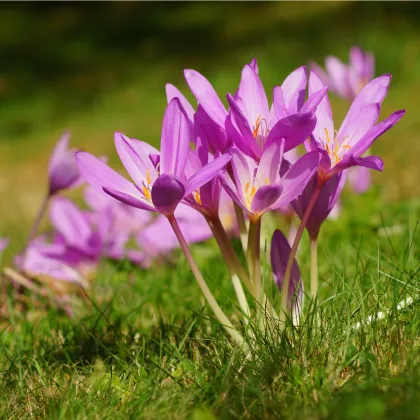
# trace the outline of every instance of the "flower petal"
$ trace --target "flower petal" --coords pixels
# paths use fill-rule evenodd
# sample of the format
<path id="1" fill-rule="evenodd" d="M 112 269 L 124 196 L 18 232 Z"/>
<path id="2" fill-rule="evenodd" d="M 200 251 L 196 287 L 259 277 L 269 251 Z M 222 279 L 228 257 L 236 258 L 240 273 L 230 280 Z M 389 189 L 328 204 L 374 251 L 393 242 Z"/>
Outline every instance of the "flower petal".
<path id="1" fill-rule="evenodd" d="M 234 183 L 225 170 L 224 172 L 223 172 L 219 175 L 219 179 L 223 187 L 226 192 L 235 203 L 238 204 L 248 215 L 249 211 L 247 207 L 246 207 L 241 189 L 241 188 L 238 190 Z M 240 195 L 239 196 L 238 191 L 241 191 Z"/>
<path id="2" fill-rule="evenodd" d="M 155 169 L 152 164 L 149 157 L 146 152 L 139 147 L 137 147 L 137 151 L 133 149 L 130 139 L 122 134 L 117 132 L 114 136 L 115 147 L 120 158 L 124 166 L 136 185 L 141 186 L 146 182 L 146 178 L 156 173 Z"/>
<path id="3" fill-rule="evenodd" d="M 168 105 L 173 98 L 178 98 L 187 116 L 192 123 L 193 120 L 195 111 L 194 110 L 194 109 L 190 103 L 182 93 L 173 85 L 169 83 L 168 82 L 165 86 L 167 101 Z"/>
<path id="4" fill-rule="evenodd" d="M 330 77 L 335 89 L 339 95 L 345 98 L 349 98 L 351 94 L 350 91 L 348 81 L 348 67 L 337 58 L 332 56 L 326 58 L 325 64 Z"/>
<path id="5" fill-rule="evenodd" d="M 174 175 L 168 174 L 161 174 L 154 183 L 151 192 L 153 203 L 157 211 L 167 216 L 173 215 L 175 209 L 185 195 L 185 189 L 183 184 Z"/>
<path id="6" fill-rule="evenodd" d="M 57 197 L 52 202 L 49 214 L 51 222 L 54 227 L 64 238 L 67 245 L 82 249 L 86 247 L 93 233 L 86 216 L 72 201 L 67 198 L 61 197 Z"/>
<path id="7" fill-rule="evenodd" d="M 185 186 L 185 195 L 188 195 L 196 190 L 219 175 L 219 174 L 226 166 L 230 162 L 232 158 L 232 154 L 230 152 L 229 154 L 225 154 L 215 159 L 206 165 L 204 166 L 189 179 L 188 180 Z"/>
<path id="8" fill-rule="evenodd" d="M 264 88 L 258 75 L 250 65 L 245 65 L 242 74 L 238 92 L 238 95 L 242 100 L 245 106 L 245 110 L 243 110 L 248 121 L 251 127 L 257 120 L 257 118 L 264 118 L 267 120 L 269 117 L 269 110 L 267 98 Z"/>
<path id="9" fill-rule="evenodd" d="M 161 173 L 166 173 L 171 174 L 181 178 L 186 164 L 190 142 L 190 131 L 188 118 L 178 98 L 173 98 L 167 107 L 164 116 L 161 139 L 161 156 L 160 160 L 161 168 Z"/>
<path id="10" fill-rule="evenodd" d="M 271 130 L 265 142 L 264 149 L 267 149 L 272 143 L 276 142 L 280 143 L 284 138 L 285 142 L 284 147 L 284 153 L 296 147 L 305 141 L 305 139 L 309 137 L 313 131 L 316 125 L 316 119 L 313 113 L 309 112 L 304 112 L 302 113 L 297 113 L 289 116 L 278 121 Z"/>
<path id="11" fill-rule="evenodd" d="M 295 113 L 299 111 L 303 105 L 305 98 L 306 93 L 307 77 L 307 71 L 305 66 L 302 66 L 292 72 L 284 81 L 281 86 L 285 106 L 289 114 Z"/>
<path id="12" fill-rule="evenodd" d="M 224 128 L 227 115 L 227 112 L 224 106 L 213 87 L 206 78 L 196 71 L 192 70 L 184 70 L 184 75 L 187 83 L 197 100 L 212 120 L 217 123 L 220 127 Z"/>
<path id="13" fill-rule="evenodd" d="M 229 94 L 226 96 L 230 106 L 230 111 L 229 116 L 226 121 L 226 129 L 228 138 L 232 138 L 236 147 L 246 155 L 258 161 L 261 156 L 261 150 L 259 149 L 248 122 L 234 98 Z"/>
<path id="14" fill-rule="evenodd" d="M 317 151 L 307 153 L 300 158 L 297 162 L 293 164 L 281 180 L 283 188 L 282 194 L 280 198 L 276 203 L 274 208 L 279 208 L 289 203 L 297 198 L 301 194 L 308 183 L 311 179 L 317 168 L 321 156 Z"/>
<path id="15" fill-rule="evenodd" d="M 143 210 L 152 211 L 157 211 L 154 207 L 147 203 L 146 199 L 144 197 L 134 196 L 124 192 L 117 190 L 111 188 L 105 187 L 103 189 L 105 193 L 117 200 L 132 207 L 138 208 Z"/>
<path id="16" fill-rule="evenodd" d="M 252 200 L 250 208 L 251 212 L 255 215 L 260 217 L 265 212 L 271 209 L 274 203 L 276 203 L 280 196 L 282 192 L 282 186 L 277 184 L 272 185 L 265 185 L 259 188 L 256 192 Z"/>
<path id="17" fill-rule="evenodd" d="M 82 175 L 91 186 L 97 191 L 103 194 L 103 187 L 115 190 L 117 190 L 135 197 L 139 197 L 140 193 L 132 183 L 113 170 L 99 159 L 88 153 L 84 152 L 77 152 L 76 155 L 77 164 Z"/>

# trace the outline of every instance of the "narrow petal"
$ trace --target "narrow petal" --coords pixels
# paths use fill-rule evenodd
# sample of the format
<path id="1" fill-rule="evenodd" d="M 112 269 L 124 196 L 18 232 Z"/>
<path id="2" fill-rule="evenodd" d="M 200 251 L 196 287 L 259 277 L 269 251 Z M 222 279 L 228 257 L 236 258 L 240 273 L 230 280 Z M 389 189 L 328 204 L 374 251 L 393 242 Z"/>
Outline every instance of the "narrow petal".
<path id="1" fill-rule="evenodd" d="M 316 63 L 312 61 L 311 63 L 310 61 L 310 73 L 314 73 L 320 81 L 323 86 L 328 86 L 330 91 L 334 91 L 334 87 L 330 78 L 328 74 Z"/>
<path id="2" fill-rule="evenodd" d="M 367 104 L 374 104 L 381 105 L 386 95 L 391 79 L 391 75 L 384 75 L 374 79 L 364 87 L 354 100 L 338 132 L 337 137 L 342 138 L 350 133 L 353 126 L 358 124 L 358 119 L 363 113 L 362 111 Z"/>
<path id="3" fill-rule="evenodd" d="M 55 168 L 60 162 L 62 158 L 65 154 L 69 147 L 70 133 L 71 132 L 65 132 L 58 140 L 50 158 L 48 170 L 50 175 Z"/>
<path id="4" fill-rule="evenodd" d="M 254 70 L 257 75 L 258 75 L 259 70 L 258 67 L 257 59 L 255 58 L 253 58 L 251 62 L 249 64 L 250 67 Z"/>
<path id="5" fill-rule="evenodd" d="M 211 180 L 219 175 L 219 174 L 226 166 L 232 159 L 232 154 L 228 153 L 230 154 L 225 154 L 215 159 L 203 167 L 190 178 L 187 182 L 185 186 L 185 195 L 188 195 L 196 190 Z"/>
<path id="6" fill-rule="evenodd" d="M 274 208 L 279 208 L 289 203 L 297 198 L 302 193 L 309 181 L 310 181 L 316 170 L 321 156 L 318 152 L 309 152 L 303 156 L 294 164 L 290 168 L 281 180 L 281 183 L 283 187 L 282 195 L 276 203 Z"/>
<path id="7" fill-rule="evenodd" d="M 192 122 L 194 118 L 194 113 L 195 113 L 194 109 L 190 103 L 182 93 L 173 85 L 169 83 L 168 82 L 165 86 L 167 101 L 168 105 L 173 98 L 178 98 L 190 121 Z"/>
<path id="8" fill-rule="evenodd" d="M 399 110 L 390 115 L 388 118 L 382 121 L 373 127 L 361 138 L 357 144 L 352 147 L 351 151 L 353 155 L 359 156 L 366 152 L 377 138 L 383 134 L 395 125 L 405 114 L 405 110 Z"/>
<path id="9" fill-rule="evenodd" d="M 383 170 L 384 163 L 378 156 L 356 157 L 353 155 L 348 154 L 343 157 L 343 159 L 328 172 L 328 178 L 346 169 L 356 166 L 363 166 L 374 170 L 381 171 Z"/>
<path id="10" fill-rule="evenodd" d="M 324 147 L 327 142 L 327 133 L 331 141 L 334 137 L 334 127 L 331 108 L 328 96 L 326 93 L 325 95 L 317 107 L 315 113 L 317 120 L 313 133 L 314 138 L 319 142 L 321 142 Z M 311 71 L 309 79 L 309 97 L 311 97 L 325 87 L 325 86 L 319 77 L 315 73 Z"/>
<path id="11" fill-rule="evenodd" d="M 77 152 L 76 155 L 77 164 L 82 175 L 91 186 L 97 191 L 103 194 L 103 189 L 104 187 L 115 190 L 137 197 L 141 196 L 138 190 L 133 184 L 113 170 L 99 159 L 88 153 L 84 152 Z"/>
<path id="12" fill-rule="evenodd" d="M 224 172 L 223 172 L 219 175 L 219 179 L 223 187 L 226 192 L 234 202 L 240 206 L 248 215 L 249 211 L 245 204 L 243 197 L 243 194 L 238 195 L 238 189 L 235 185 L 226 171 Z"/>
<path id="13" fill-rule="evenodd" d="M 167 107 L 164 116 L 161 139 L 161 173 L 173 174 L 177 177 L 182 177 L 186 162 L 190 145 L 190 131 L 188 118 L 178 98 L 173 98 Z"/>
<path id="14" fill-rule="evenodd" d="M 264 185 L 258 189 L 254 196 L 252 200 L 250 209 L 253 214 L 257 216 L 261 216 L 265 212 L 271 209 L 274 203 L 276 203 L 280 196 L 282 192 L 282 186 L 278 185 Z"/>
<path id="15" fill-rule="evenodd" d="M 167 216 L 172 215 L 180 201 L 182 200 L 185 195 L 185 189 L 183 184 L 175 176 L 168 174 L 161 174 L 153 184 L 151 193 L 154 206 L 159 212 Z"/>
<path id="16" fill-rule="evenodd" d="M 270 251 L 271 262 L 274 279 L 280 291 L 282 289 L 284 276 L 288 260 L 291 250 L 290 246 L 286 238 L 280 230 L 276 230 L 273 235 L 271 245 L 271 253 Z M 289 284 L 288 295 L 288 304 L 290 309 L 294 300 L 302 293 L 302 283 L 301 274 L 296 260 L 294 260 L 292 268 L 291 277 Z"/>
<path id="17" fill-rule="evenodd" d="M 280 144 L 274 143 L 265 150 L 261 158 L 257 171 L 255 178 L 258 185 L 274 184 L 277 180 L 280 171 L 281 151 L 283 148 L 284 141 Z"/>
<path id="18" fill-rule="evenodd" d="M 261 152 L 252 133 L 250 126 L 234 98 L 228 93 L 227 98 L 230 107 L 230 114 L 226 121 L 226 128 L 228 136 L 232 137 L 235 145 L 240 150 L 246 155 L 258 161 L 261 156 Z"/>
<path id="19" fill-rule="evenodd" d="M 250 65 L 245 65 L 242 74 L 238 92 L 238 96 L 243 100 L 245 107 L 245 115 L 248 121 L 251 125 L 256 121 L 258 117 L 268 119 L 269 115 L 269 110 L 267 98 L 264 88 L 258 75 Z"/>
<path id="20" fill-rule="evenodd" d="M 295 113 L 299 111 L 303 105 L 305 98 L 306 93 L 307 77 L 307 71 L 305 66 L 302 66 L 292 72 L 284 81 L 281 86 L 282 92 L 283 92 L 284 102 L 286 108 L 290 114 Z"/>
<path id="21" fill-rule="evenodd" d="M 284 153 L 296 147 L 304 142 L 312 133 L 316 125 L 316 119 L 312 112 L 305 112 L 291 115 L 277 122 L 271 130 L 266 140 L 264 147 L 265 150 L 272 144 L 276 142 L 280 143 L 283 139 L 285 140 L 284 149 Z"/>
<path id="22" fill-rule="evenodd" d="M 89 240 L 93 233 L 85 215 L 72 201 L 67 198 L 62 197 L 58 197 L 53 200 L 51 205 L 49 214 L 51 222 L 56 230 L 63 236 L 67 244 L 71 246 L 83 248 L 88 244 Z"/>
<path id="23" fill-rule="evenodd" d="M 115 146 L 118 154 L 124 166 L 136 185 L 141 186 L 146 182 L 146 178 L 149 177 L 156 172 L 148 155 L 138 147 L 136 152 L 132 146 L 130 139 L 125 136 L 121 133 L 115 133 L 114 138 Z M 137 153 L 138 150 L 141 154 Z"/>
<path id="24" fill-rule="evenodd" d="M 314 113 L 319 105 L 326 95 L 328 88 L 327 86 L 326 86 L 309 96 L 308 100 L 305 102 L 301 109 L 301 112 L 310 112 Z"/>
<path id="25" fill-rule="evenodd" d="M 273 90 L 273 106 L 275 115 L 278 121 L 279 120 L 285 118 L 288 114 L 285 103 L 285 101 L 282 88 L 279 86 L 275 86 Z M 270 118 L 270 122 L 274 122 L 272 118 Z"/>
<path id="26" fill-rule="evenodd" d="M 325 63 L 326 67 L 335 89 L 339 95 L 345 98 L 349 98 L 350 92 L 348 82 L 348 67 L 338 59 L 332 56 L 326 58 Z"/>
<path id="27" fill-rule="evenodd" d="M 149 211 L 156 211 L 156 209 L 148 203 L 146 199 L 139 194 L 135 196 L 129 194 L 121 191 L 112 189 L 113 188 L 104 187 L 103 190 L 105 193 L 117 200 L 129 206 Z"/>
<path id="28" fill-rule="evenodd" d="M 224 106 L 213 87 L 206 78 L 196 71 L 192 70 L 184 70 L 184 76 L 189 87 L 199 103 L 214 122 L 216 122 L 220 127 L 224 128 L 227 115 L 227 112 Z"/>

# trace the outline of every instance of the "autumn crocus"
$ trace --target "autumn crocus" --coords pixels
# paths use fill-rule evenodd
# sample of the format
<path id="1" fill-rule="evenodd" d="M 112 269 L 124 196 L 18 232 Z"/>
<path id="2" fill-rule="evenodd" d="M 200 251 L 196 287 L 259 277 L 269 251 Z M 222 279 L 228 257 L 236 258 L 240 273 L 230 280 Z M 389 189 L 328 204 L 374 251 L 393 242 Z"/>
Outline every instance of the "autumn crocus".
<path id="1" fill-rule="evenodd" d="M 257 72 L 250 65 L 246 65 L 243 70 L 239 88 L 234 97 L 228 93 L 227 97 L 230 108 L 229 117 L 226 121 L 227 136 L 232 138 L 235 145 L 241 152 L 259 162 L 265 150 L 275 143 L 284 142 L 284 152 L 291 150 L 303 142 L 312 132 L 315 126 L 316 120 L 313 113 L 319 102 L 325 94 L 327 88 L 324 86 L 304 103 L 306 84 L 306 69 L 303 67 L 296 70 L 287 78 L 281 87 L 275 87 L 273 95 L 273 105 L 270 109 L 264 88 Z"/>
<path id="2" fill-rule="evenodd" d="M 231 154 L 226 154 L 218 157 L 191 176 L 186 177 L 185 173 L 190 147 L 191 126 L 187 115 L 179 100 L 176 96 L 169 103 L 165 112 L 162 129 L 160 153 L 145 143 L 129 139 L 118 132 L 115 137 L 116 148 L 122 162 L 133 180 L 134 184 L 114 171 L 98 159 L 87 153 L 78 152 L 77 159 L 80 171 L 90 185 L 95 188 L 126 204 L 143 210 L 156 211 L 164 215 L 170 223 L 200 287 L 214 313 L 232 337 L 239 345 L 243 345 L 243 338 L 234 328 L 215 300 L 190 252 L 188 244 L 177 222 L 174 212 L 180 202 L 195 192 L 219 173 L 231 159 Z"/>
<path id="3" fill-rule="evenodd" d="M 332 56 L 327 57 L 325 61 L 326 73 L 320 66 L 315 63 L 311 63 L 311 68 L 323 82 L 323 84 L 329 86 L 330 91 L 352 102 L 366 84 L 372 80 L 374 76 L 375 60 L 373 55 L 356 46 L 350 49 L 349 58 L 349 64 L 345 64 L 336 57 Z"/>
<path id="4" fill-rule="evenodd" d="M 36 233 L 48 206 L 50 199 L 55 195 L 60 192 L 78 185 L 81 183 L 82 179 L 76 163 L 75 156 L 77 149 L 69 148 L 70 133 L 66 132 L 59 139 L 52 153 L 48 166 L 48 172 L 49 186 L 48 191 L 43 201 L 39 211 L 30 230 L 28 237 L 27 244 L 33 239 Z"/>
<path id="5" fill-rule="evenodd" d="M 322 156 L 319 164 L 317 182 L 306 208 L 294 241 L 285 275 L 285 285 L 290 280 L 291 268 L 304 229 L 321 192 L 326 182 L 334 176 L 351 167 L 359 166 L 380 171 L 383 169 L 383 161 L 377 156 L 362 156 L 369 148 L 375 140 L 391 128 L 401 119 L 405 112 L 404 110 L 397 111 L 381 122 L 376 124 L 379 117 L 381 105 L 386 96 L 391 79 L 391 75 L 383 75 L 373 80 L 364 87 L 354 100 L 339 130 L 335 133 L 330 104 L 327 95 L 322 99 L 315 112 L 317 122 L 310 140 L 304 144 L 308 151 L 318 151 Z M 309 95 L 322 87 L 323 83 L 315 73 L 311 72 L 309 83 Z M 283 303 L 287 302 L 286 297 L 283 293 Z"/>

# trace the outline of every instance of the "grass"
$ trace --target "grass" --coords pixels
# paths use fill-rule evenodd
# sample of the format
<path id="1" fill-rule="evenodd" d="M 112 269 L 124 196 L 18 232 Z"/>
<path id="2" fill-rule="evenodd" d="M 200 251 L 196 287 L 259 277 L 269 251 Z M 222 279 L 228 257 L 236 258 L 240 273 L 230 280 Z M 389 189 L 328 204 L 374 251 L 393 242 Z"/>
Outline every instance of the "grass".
<path id="1" fill-rule="evenodd" d="M 392 86 L 384 106 L 384 116 L 398 108 L 408 108 L 404 119 L 375 145 L 374 151 L 385 159 L 385 172 L 374 176 L 376 187 L 362 197 L 345 194 L 342 217 L 324 225 L 319 250 L 321 288 L 318 302 L 305 301 L 307 311 L 300 327 L 289 326 L 282 332 L 273 321 L 274 341 L 260 335 L 249 342 L 253 356 L 248 360 L 232 346 L 206 306 L 183 257 L 178 252 L 170 265 L 157 264 L 147 272 L 126 263 L 104 262 L 88 295 L 71 319 L 55 310 L 40 311 L 44 299 L 36 298 L 25 312 L 15 304 L 11 288 L 0 309 L 0 418 L 102 419 L 159 418 L 204 420 L 216 418 L 353 419 L 417 419 L 420 388 L 419 322 L 420 254 L 418 221 L 420 217 L 418 156 L 419 56 L 418 4 L 414 3 L 305 3 L 258 3 L 108 3 L 95 8 L 88 4 L 0 5 L 0 194 L 0 234 L 13 237 L 3 262 L 8 263 L 21 246 L 45 188 L 45 168 L 52 145 L 64 128 L 72 129 L 74 144 L 98 154 L 109 153 L 112 164 L 117 163 L 111 138 L 115 130 L 157 144 L 164 105 L 164 83 L 169 81 L 183 88 L 182 68 L 195 68 L 208 76 L 219 92 L 235 91 L 241 66 L 255 55 L 259 60 L 261 76 L 268 87 L 278 83 L 293 69 L 313 58 L 320 62 L 330 53 L 345 58 L 350 44 L 359 43 L 377 56 L 377 73 L 393 72 Z M 231 285 L 214 242 L 195 246 L 192 250 L 216 297 L 237 326 L 241 321 Z M 308 243 L 305 237 L 298 259 L 306 281 L 309 274 Z M 383 320 L 353 328 L 379 310 L 387 314 Z M 268 292 L 280 299 L 272 285 L 267 260 L 263 260 Z M 334 99 L 334 112 L 338 123 L 347 105 Z M 398 302 L 412 296 L 413 303 L 402 310 L 396 310 Z M 16 308 L 1 315 L 6 306 Z"/>
<path id="2" fill-rule="evenodd" d="M 173 267 L 157 266 L 146 272 L 126 263 L 116 264 L 104 263 L 83 309 L 70 319 L 51 310 L 46 314 L 31 310 L 25 313 L 12 312 L 3 324 L 0 339 L 0 410 L 5 418 L 171 418 L 175 419 L 250 418 L 371 419 L 418 418 L 417 397 L 420 390 L 418 335 L 420 309 L 418 298 L 420 274 L 418 238 L 419 202 L 410 202 L 386 207 L 382 212 L 378 193 L 373 191 L 366 197 L 347 197 L 344 214 L 338 221 L 328 222 L 323 232 L 320 250 L 321 293 L 318 302 L 307 303 L 304 319 L 299 327 L 289 325 L 284 332 L 273 322 L 274 341 L 261 334 L 249 342 L 253 352 L 249 360 L 232 347 L 206 307 L 184 259 L 180 256 Z M 214 292 L 235 323 L 239 325 L 240 319 L 229 280 L 214 243 L 195 246 L 194 253 Z M 355 324 L 380 311 L 388 311 L 385 319 L 355 328 Z M 303 274 L 310 271 L 305 256 L 309 245 L 304 241 L 300 257 Z M 402 311 L 395 310 L 397 304 L 408 296 L 415 300 Z M 275 293 L 268 274 L 269 293 Z"/>

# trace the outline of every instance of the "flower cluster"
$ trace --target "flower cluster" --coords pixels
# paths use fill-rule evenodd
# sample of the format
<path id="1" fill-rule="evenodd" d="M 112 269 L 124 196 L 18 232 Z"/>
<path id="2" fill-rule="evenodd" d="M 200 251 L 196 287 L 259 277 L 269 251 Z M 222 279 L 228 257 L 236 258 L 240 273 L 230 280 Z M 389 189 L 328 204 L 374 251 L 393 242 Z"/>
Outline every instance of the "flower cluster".
<path id="1" fill-rule="evenodd" d="M 120 133 L 114 135 L 115 148 L 130 178 L 126 178 L 108 166 L 104 159 L 81 151 L 74 153 L 67 149 L 68 136 L 60 140 L 49 167 L 50 185 L 47 201 L 51 199 L 50 218 L 56 233 L 48 240 L 31 234 L 28 246 L 16 262 L 22 271 L 38 275 L 47 266 L 50 275 L 60 279 L 81 282 L 86 279 L 101 257 L 130 260 L 146 268 L 157 255 L 173 249 L 177 240 L 211 309 L 234 341 L 242 346 L 243 338 L 220 307 L 207 285 L 189 249 L 190 243 L 214 236 L 226 263 L 246 323 L 253 317 L 243 286 L 257 302 L 255 320 L 264 329 L 264 311 L 277 318 L 276 310 L 266 295 L 261 279 L 260 244 L 261 223 L 264 215 L 276 211 L 291 212 L 293 208 L 301 222 L 291 246 L 281 231 L 274 231 L 271 246 L 271 261 L 274 279 L 281 293 L 282 305 L 279 318 L 283 320 L 291 312 L 296 323 L 303 308 L 303 280 L 295 257 L 302 234 L 307 229 L 312 245 L 311 296 L 317 295 L 316 244 L 321 226 L 336 204 L 347 179 L 347 169 L 355 167 L 383 171 L 383 162 L 378 156 L 363 156 L 374 141 L 399 121 L 405 111 L 397 111 L 378 123 L 381 105 L 386 96 L 391 79 L 390 74 L 373 78 L 373 58 L 359 49 L 351 49 L 349 67 L 331 57 L 327 59 L 328 75 L 314 64 L 309 74 L 305 66 L 294 70 L 280 85 L 273 88 L 271 105 L 260 77 L 256 59 L 244 66 L 237 91 L 226 94 L 227 108 L 209 81 L 196 70 L 184 70 L 185 81 L 198 103 L 193 106 L 175 86 L 166 84 L 167 105 L 163 118 L 160 149 Z M 328 88 L 353 102 L 339 130 L 334 129 L 333 116 L 328 97 Z M 66 198 L 56 195 L 62 190 L 78 184 L 81 178 L 86 181 L 85 199 L 91 209 L 83 211 Z M 229 235 L 237 229 L 240 233 L 246 261 L 244 266 L 232 246 Z M 138 247 L 131 248 L 127 246 L 133 238 Z"/>

